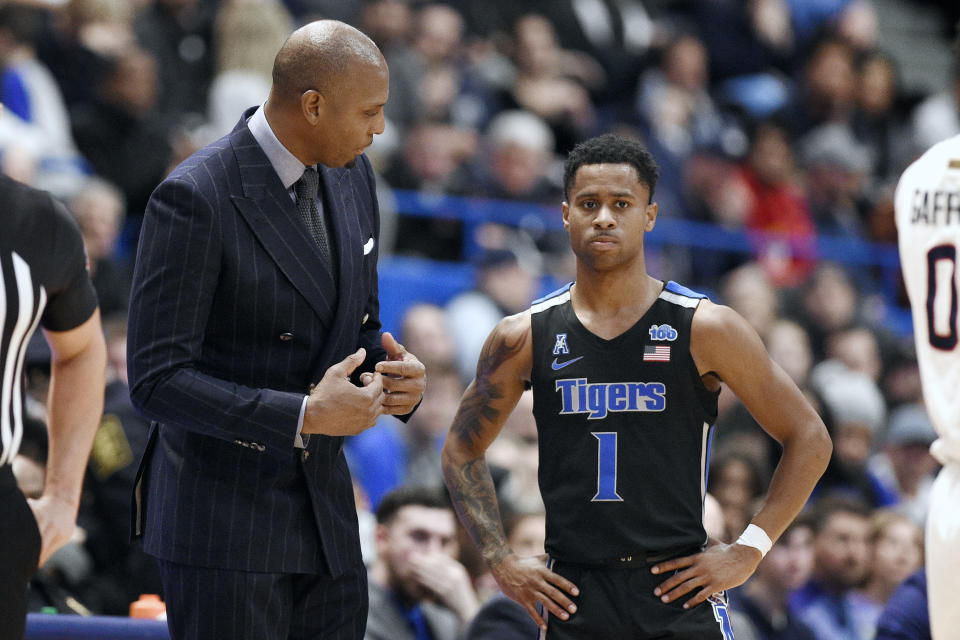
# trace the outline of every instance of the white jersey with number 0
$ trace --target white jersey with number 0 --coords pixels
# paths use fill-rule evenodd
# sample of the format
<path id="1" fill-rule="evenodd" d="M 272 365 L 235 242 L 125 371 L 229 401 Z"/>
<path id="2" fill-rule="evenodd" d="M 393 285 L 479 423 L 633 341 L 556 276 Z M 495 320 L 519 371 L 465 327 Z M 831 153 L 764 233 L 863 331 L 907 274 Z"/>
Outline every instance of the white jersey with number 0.
<path id="1" fill-rule="evenodd" d="M 918 361 L 927 409 L 939 435 L 930 450 L 944 465 L 932 487 L 926 526 L 926 565 L 931 633 L 932 640 L 955 640 L 960 637 L 960 608 L 955 604 L 960 589 L 960 427 L 960 347 L 958 341 L 958 289 L 960 285 L 960 159 L 960 135 L 935 145 L 905 171 L 897 187 L 895 204 L 902 269 L 911 304 Z"/>
<path id="2" fill-rule="evenodd" d="M 909 167 L 902 176 L 896 190 L 895 205 L 902 270 L 911 305 L 918 361 L 927 409 L 940 437 L 932 451 L 942 461 L 960 462 L 960 346 L 958 342 L 958 289 L 960 285 L 960 135 L 935 145 Z"/>

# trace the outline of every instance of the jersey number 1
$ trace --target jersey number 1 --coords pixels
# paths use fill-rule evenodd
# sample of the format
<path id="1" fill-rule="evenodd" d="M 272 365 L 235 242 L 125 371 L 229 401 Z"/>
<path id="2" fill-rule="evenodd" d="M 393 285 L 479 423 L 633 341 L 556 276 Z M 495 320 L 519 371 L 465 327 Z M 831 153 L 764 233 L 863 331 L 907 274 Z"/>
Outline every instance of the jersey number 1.
<path id="1" fill-rule="evenodd" d="M 591 501 L 622 501 L 616 490 L 617 468 L 617 432 L 590 432 L 598 441 L 598 465 L 597 492 Z"/>
<path id="2" fill-rule="evenodd" d="M 954 245 L 944 244 L 933 248 L 927 253 L 928 273 L 927 280 L 928 284 L 926 300 L 927 326 L 930 344 L 935 348 L 948 351 L 954 349 L 958 343 L 958 288 L 956 275 L 957 265 L 957 249 Z M 937 300 L 938 289 L 941 296 L 949 295 L 949 310 L 945 304 L 946 300 Z M 948 291 L 940 286 L 949 287 Z M 943 265 L 938 269 L 938 262 Z M 940 280 L 948 280 L 941 284 Z"/>

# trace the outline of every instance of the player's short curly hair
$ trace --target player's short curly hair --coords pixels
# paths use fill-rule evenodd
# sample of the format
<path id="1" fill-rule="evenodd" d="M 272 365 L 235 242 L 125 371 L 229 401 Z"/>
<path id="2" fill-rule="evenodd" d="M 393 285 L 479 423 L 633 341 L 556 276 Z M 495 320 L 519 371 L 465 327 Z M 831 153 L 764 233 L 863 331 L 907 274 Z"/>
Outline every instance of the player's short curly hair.
<path id="1" fill-rule="evenodd" d="M 564 166 L 564 197 L 569 200 L 569 191 L 577 171 L 582 165 L 603 164 L 629 164 L 635 167 L 638 173 L 640 182 L 648 186 L 651 203 L 658 176 L 658 167 L 653 157 L 645 147 L 636 140 L 612 134 L 603 134 L 580 143 L 569 153 Z"/>

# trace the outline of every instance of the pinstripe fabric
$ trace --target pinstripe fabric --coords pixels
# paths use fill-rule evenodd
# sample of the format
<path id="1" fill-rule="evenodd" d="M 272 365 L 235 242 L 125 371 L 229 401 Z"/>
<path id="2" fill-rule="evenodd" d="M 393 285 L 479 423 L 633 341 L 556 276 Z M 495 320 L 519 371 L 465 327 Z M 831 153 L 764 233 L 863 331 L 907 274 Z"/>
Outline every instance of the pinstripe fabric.
<path id="1" fill-rule="evenodd" d="M 172 637 L 181 640 L 296 640 L 301 639 L 352 640 L 364 637 L 368 597 L 366 573 L 362 566 L 333 579 L 326 576 L 303 574 L 258 573 L 193 567 L 160 561 L 160 571 L 165 593 L 175 594 L 167 597 L 169 629 Z"/>
<path id="2" fill-rule="evenodd" d="M 132 398 L 137 408 L 154 422 L 135 491 L 134 533 L 143 536 L 145 551 L 167 561 L 203 567 L 277 573 L 328 573 L 337 577 L 361 564 L 351 480 L 342 451 L 342 438 L 312 436 L 304 453 L 292 446 L 303 396 L 328 368 L 362 346 L 368 350 L 364 371 L 386 356 L 379 344 L 376 251 L 363 255 L 363 245 L 378 232 L 379 218 L 370 163 L 362 156 L 353 169 L 320 169 L 340 277 L 335 284 L 289 195 L 243 121 L 229 135 L 191 156 L 157 187 L 149 203 L 143 224 L 131 298 L 128 355 Z"/>

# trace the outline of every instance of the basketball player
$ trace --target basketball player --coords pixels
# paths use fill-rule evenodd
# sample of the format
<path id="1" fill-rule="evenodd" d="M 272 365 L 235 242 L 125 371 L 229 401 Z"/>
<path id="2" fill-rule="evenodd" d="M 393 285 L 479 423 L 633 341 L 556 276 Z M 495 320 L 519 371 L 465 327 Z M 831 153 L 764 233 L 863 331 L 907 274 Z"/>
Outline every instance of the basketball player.
<path id="1" fill-rule="evenodd" d="M 636 142 L 607 134 L 576 146 L 566 161 L 562 218 L 577 260 L 577 281 L 534 303 L 529 310 L 503 319 L 487 338 L 474 379 L 465 394 L 443 448 L 443 469 L 456 509 L 504 592 L 522 605 L 550 640 L 660 638 L 709 640 L 732 639 L 724 590 L 743 583 L 802 507 L 830 458 L 831 444 L 824 425 L 786 373 L 770 359 L 756 333 L 741 316 L 674 282 L 664 282 L 646 274 L 643 234 L 654 229 L 658 206 L 652 200 L 658 170 L 652 156 Z M 763 505 L 736 544 L 708 544 L 702 521 L 711 428 L 721 381 L 725 381 L 784 450 Z M 484 452 L 525 389 L 532 384 L 540 450 L 539 482 L 547 513 L 547 566 L 538 558 L 518 558 L 507 545 Z"/>
<path id="2" fill-rule="evenodd" d="M 933 486 L 926 526 L 926 565 L 932 638 L 936 640 L 956 638 L 960 627 L 960 608 L 955 605 L 960 588 L 960 519 L 957 508 L 960 503 L 960 348 L 958 344 L 958 287 L 960 280 L 960 135 L 933 146 L 909 167 L 901 177 L 895 195 L 895 211 L 903 276 L 911 304 L 916 348 L 926 406 L 939 436 L 931 447 L 931 453 L 943 466 Z"/>

